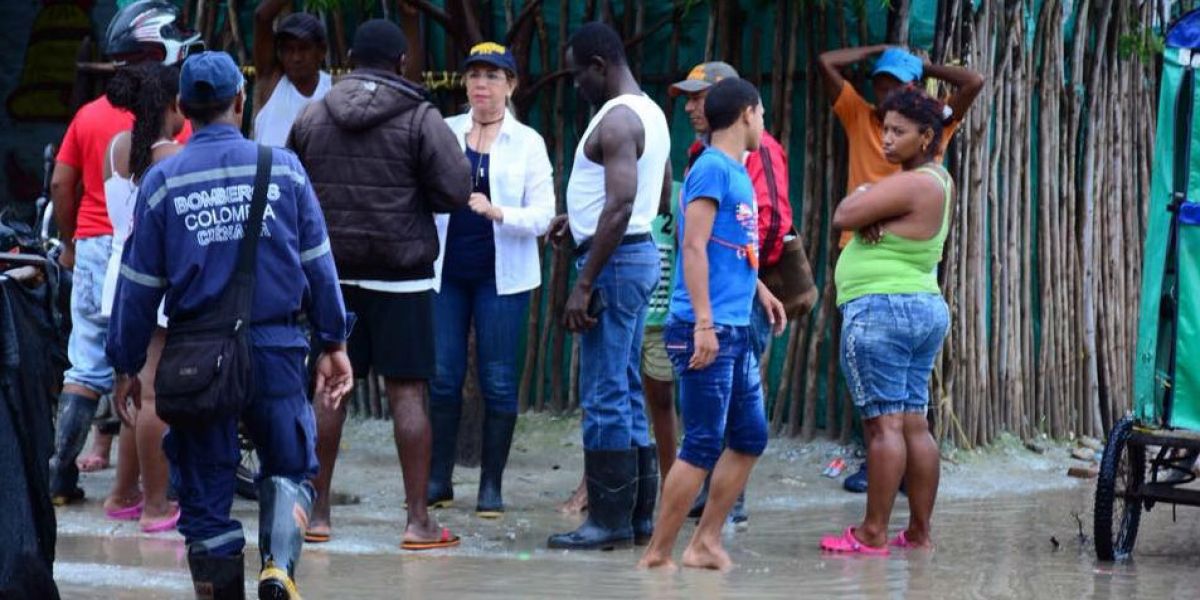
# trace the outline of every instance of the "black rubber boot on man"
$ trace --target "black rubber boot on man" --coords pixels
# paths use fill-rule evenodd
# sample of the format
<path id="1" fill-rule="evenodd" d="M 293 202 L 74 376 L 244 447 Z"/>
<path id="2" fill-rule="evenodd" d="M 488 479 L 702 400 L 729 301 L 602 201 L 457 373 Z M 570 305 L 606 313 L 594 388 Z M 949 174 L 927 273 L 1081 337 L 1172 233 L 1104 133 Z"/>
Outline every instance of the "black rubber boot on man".
<path id="1" fill-rule="evenodd" d="M 297 483 L 285 478 L 276 476 L 262 480 L 259 487 L 260 517 L 259 543 L 262 565 L 259 579 L 258 592 L 259 598 L 267 600 L 299 600 L 300 596 L 294 581 L 296 567 L 303 547 L 303 537 L 311 511 L 314 492 L 309 482 Z"/>
<path id="2" fill-rule="evenodd" d="M 462 408 L 461 404 L 441 402 L 429 402 L 429 415 L 432 433 L 432 452 L 430 462 L 430 476 L 427 489 L 427 507 L 431 509 L 447 508 L 452 505 L 454 496 L 452 484 L 452 478 L 457 452 L 457 436 Z"/>
<path id="3" fill-rule="evenodd" d="M 244 554 L 233 556 L 221 556 L 199 555 L 189 553 L 187 558 L 197 600 L 245 600 L 244 580 Z"/>
<path id="4" fill-rule="evenodd" d="M 638 488 L 632 523 L 635 544 L 640 546 L 648 544 L 653 534 L 653 524 L 659 481 L 657 454 L 656 446 L 637 447 L 638 467 Z"/>
<path id="5" fill-rule="evenodd" d="M 585 470 L 588 494 L 588 518 L 576 531 L 549 536 L 548 545 L 551 549 L 607 550 L 630 547 L 633 542 L 632 518 L 637 494 L 637 450 L 630 449 L 613 451 L 603 450 L 585 451 Z"/>
<path id="6" fill-rule="evenodd" d="M 76 502 L 84 498 L 84 492 L 78 485 L 79 471 L 75 461 L 81 453 L 100 400 L 74 393 L 64 392 L 59 395 L 59 407 L 55 430 L 54 451 L 49 463 L 50 477 L 50 491 L 52 502 L 56 507 Z"/>
<path id="7" fill-rule="evenodd" d="M 476 515 L 482 518 L 499 518 L 505 511 L 502 495 L 502 480 L 508 457 L 517 420 L 517 414 L 486 411 L 483 425 L 481 471 L 477 500 Z"/>

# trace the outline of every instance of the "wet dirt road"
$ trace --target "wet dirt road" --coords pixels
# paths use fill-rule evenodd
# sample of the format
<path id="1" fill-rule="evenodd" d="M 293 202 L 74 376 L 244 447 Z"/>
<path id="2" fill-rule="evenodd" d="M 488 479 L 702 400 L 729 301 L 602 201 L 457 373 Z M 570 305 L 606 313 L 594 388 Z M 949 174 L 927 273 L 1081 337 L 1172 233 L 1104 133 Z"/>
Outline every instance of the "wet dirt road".
<path id="1" fill-rule="evenodd" d="M 1030 598 L 1194 599 L 1200 597 L 1200 509 L 1180 508 L 1175 523 L 1168 505 L 1144 515 L 1132 563 L 1117 565 L 1096 563 L 1089 540 L 1080 540 L 1076 515 L 1083 519 L 1083 534 L 1091 535 L 1092 483 L 1065 479 L 1065 458 L 1001 450 L 981 458 L 964 457 L 944 467 L 943 492 L 935 518 L 936 551 L 895 551 L 888 559 L 824 555 L 816 546 L 821 535 L 839 530 L 860 516 L 865 497 L 842 493 L 836 481 L 816 476 L 831 447 L 774 443 L 749 488 L 750 528 L 744 531 L 726 530 L 726 540 L 737 568 L 725 574 L 685 570 L 675 573 L 635 571 L 638 550 L 595 554 L 545 550 L 545 536 L 579 522 L 554 510 L 578 480 L 579 463 L 569 429 L 538 425 L 519 436 L 506 489 L 510 509 L 503 521 L 479 521 L 471 510 L 479 471 L 459 468 L 454 476 L 460 504 L 435 514 L 464 538 L 461 548 L 424 554 L 402 553 L 398 547 L 401 525 L 399 474 L 385 436 L 372 430 L 350 436 L 345 463 L 339 463 L 335 487 L 363 497 L 359 505 L 335 507 L 335 540 L 325 545 L 307 545 L 298 577 L 305 598 L 651 598 L 701 600 L 720 598 Z M 65 598 L 190 598 L 190 587 L 182 540 L 177 534 L 141 535 L 131 524 L 102 521 L 98 500 L 111 482 L 110 471 L 84 479 L 90 502 L 60 510 L 57 579 Z M 247 529 L 247 583 L 251 596 L 257 568 L 255 504 L 238 499 L 234 511 Z M 908 509 L 901 499 L 892 523 L 902 528 Z"/>

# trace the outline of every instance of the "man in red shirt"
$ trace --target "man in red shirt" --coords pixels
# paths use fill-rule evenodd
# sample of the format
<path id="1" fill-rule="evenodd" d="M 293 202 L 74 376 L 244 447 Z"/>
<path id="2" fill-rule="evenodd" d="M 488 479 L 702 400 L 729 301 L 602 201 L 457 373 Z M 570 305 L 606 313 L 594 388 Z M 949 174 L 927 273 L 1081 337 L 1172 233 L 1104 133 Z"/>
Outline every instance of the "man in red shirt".
<path id="1" fill-rule="evenodd" d="M 83 499 L 83 491 L 78 486 L 78 469 L 76 462 L 101 396 L 112 392 L 113 372 L 105 355 L 108 319 L 101 314 L 102 289 L 111 251 L 113 229 L 108 217 L 102 172 L 107 145 L 117 133 L 133 128 L 133 114 L 114 107 L 104 95 L 83 106 L 71 121 L 59 150 L 51 183 L 54 214 L 64 248 L 59 260 L 63 267 L 73 270 L 71 306 L 72 329 L 68 343 L 69 370 L 65 373 L 55 437 L 55 452 L 50 461 L 52 501 L 58 506 Z M 128 5 L 114 16 L 106 36 L 106 52 L 121 66 L 155 59 L 169 65 L 179 62 L 195 47 L 201 47 L 198 36 L 172 25 L 178 16 L 174 5 L 145 0 Z M 162 27 L 137 27 L 135 23 L 158 22 Z M 185 126 L 179 141 L 191 136 L 190 126 Z"/>
<path id="2" fill-rule="evenodd" d="M 792 230 L 792 212 L 788 192 L 789 182 L 786 153 L 779 141 L 764 130 L 761 136 L 759 149 L 745 154 L 743 161 L 752 183 L 756 198 L 760 268 L 775 265 L 781 259 L 785 238 Z M 720 80 L 740 77 L 738 73 L 730 64 L 722 62 L 709 62 L 698 65 L 691 70 L 685 80 L 673 84 L 668 91 L 673 98 L 684 94 L 687 99 L 684 107 L 698 138 L 688 150 L 689 165 L 706 148 L 710 128 L 704 113 L 704 104 L 709 88 Z M 750 330 L 752 350 L 761 357 L 771 340 L 771 327 L 764 306 L 756 300 L 753 305 Z M 647 405 L 656 416 L 673 409 L 674 396 L 669 382 L 655 382 L 645 386 Z M 742 528 L 748 521 L 743 492 L 730 513 L 730 521 Z M 688 516 L 699 518 L 707 498 L 707 481 Z M 646 340 L 662 339 L 648 336 Z"/>

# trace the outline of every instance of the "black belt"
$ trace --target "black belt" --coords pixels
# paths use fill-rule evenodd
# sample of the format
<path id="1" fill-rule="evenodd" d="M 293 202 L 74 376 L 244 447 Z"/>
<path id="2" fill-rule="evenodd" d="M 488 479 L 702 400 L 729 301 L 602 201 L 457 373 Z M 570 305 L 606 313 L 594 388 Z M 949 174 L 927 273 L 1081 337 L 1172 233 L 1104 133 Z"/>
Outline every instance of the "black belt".
<path id="1" fill-rule="evenodd" d="M 641 234 L 632 234 L 623 236 L 617 246 L 623 246 L 652 241 L 652 235 L 649 233 L 643 233 Z M 589 251 L 591 247 L 593 238 L 589 238 L 577 246 L 574 251 L 574 255 L 577 257 L 581 256 Z"/>

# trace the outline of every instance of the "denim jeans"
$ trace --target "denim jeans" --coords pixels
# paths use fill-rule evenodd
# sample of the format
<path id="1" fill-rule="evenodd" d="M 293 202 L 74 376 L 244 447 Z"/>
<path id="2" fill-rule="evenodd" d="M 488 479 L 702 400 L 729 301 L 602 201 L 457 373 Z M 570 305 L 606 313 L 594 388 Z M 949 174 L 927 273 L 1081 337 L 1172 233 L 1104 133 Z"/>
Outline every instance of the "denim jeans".
<path id="1" fill-rule="evenodd" d="M 760 360 L 770 344 L 773 337 L 772 327 L 767 314 L 761 303 L 756 296 L 753 302 L 750 320 L 750 327 L 749 331 L 750 339 L 750 347 L 753 352 Z"/>
<path id="2" fill-rule="evenodd" d="M 72 324 L 68 345 L 68 358 L 71 365 L 64 375 L 65 383 L 80 385 L 102 395 L 111 392 L 114 379 L 113 371 L 106 354 L 108 319 L 102 315 L 101 308 L 104 282 L 111 250 L 112 240 L 111 235 L 76 240 L 76 260 L 72 278 L 72 295 L 70 304 Z"/>
<path id="3" fill-rule="evenodd" d="M 618 246 L 593 283 L 593 291 L 601 295 L 606 305 L 595 326 L 579 336 L 580 352 L 579 392 L 583 411 L 583 442 L 585 450 L 627 450 L 633 446 L 644 447 L 650 444 L 649 429 L 640 377 L 640 359 L 644 325 L 650 297 L 659 280 L 660 259 L 656 245 L 648 242 Z M 583 266 L 586 255 L 578 260 L 577 266 Z"/>
<path id="4" fill-rule="evenodd" d="M 669 321 L 664 332 L 665 347 L 675 369 L 680 402 L 684 435 L 678 458 L 693 466 L 707 470 L 713 469 L 725 447 L 744 454 L 760 457 L 767 444 L 768 431 L 757 355 L 754 351 L 751 327 L 714 326 L 720 351 L 713 363 L 701 370 L 690 369 L 688 365 L 695 351 L 693 324 L 680 321 Z"/>
<path id="5" fill-rule="evenodd" d="M 925 415 L 929 400 L 929 381 L 935 358 L 940 350 L 949 327 L 949 308 L 939 294 L 879 294 L 860 297 L 842 305 L 843 321 L 841 336 L 841 365 L 853 400 L 864 420 L 899 412 Z"/>
<path id="6" fill-rule="evenodd" d="M 448 403 L 461 404 L 468 360 L 467 351 L 469 329 L 473 320 L 475 325 L 478 378 L 486 408 L 491 411 L 508 414 L 517 413 L 519 380 L 518 367 L 520 343 L 528 315 L 530 292 L 498 296 L 494 280 L 490 279 L 474 282 L 443 278 L 440 292 L 434 297 L 434 322 L 436 374 L 430 385 L 430 403 Z"/>

